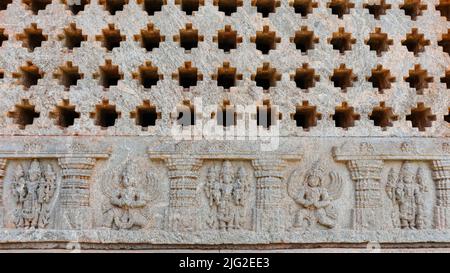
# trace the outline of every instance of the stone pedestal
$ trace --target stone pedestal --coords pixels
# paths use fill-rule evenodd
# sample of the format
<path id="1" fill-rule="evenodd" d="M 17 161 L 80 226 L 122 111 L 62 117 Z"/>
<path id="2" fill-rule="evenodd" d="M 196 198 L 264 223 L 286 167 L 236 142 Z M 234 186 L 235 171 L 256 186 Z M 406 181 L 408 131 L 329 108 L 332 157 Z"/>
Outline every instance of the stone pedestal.
<path id="1" fill-rule="evenodd" d="M 432 162 L 432 169 L 433 179 L 435 183 L 436 191 L 436 202 L 434 212 L 435 227 L 438 229 L 450 229 L 450 160 L 436 160 Z"/>
<path id="2" fill-rule="evenodd" d="M 383 229 L 384 213 L 382 206 L 381 197 L 382 190 L 381 183 L 381 172 L 383 164 L 383 160 L 351 160 L 347 162 L 347 166 L 350 172 L 352 180 L 355 182 L 355 207 L 353 210 L 353 225 L 355 229 Z"/>
<path id="3" fill-rule="evenodd" d="M 59 220 L 62 229 L 87 229 L 92 228 L 92 212 L 90 206 L 90 184 L 89 180 L 92 174 L 92 170 L 95 165 L 96 159 L 91 157 L 66 157 L 57 159 L 62 170 L 62 178 L 59 201 L 60 203 Z"/>
<path id="4" fill-rule="evenodd" d="M 256 184 L 256 195 L 255 222 L 254 220 L 256 232 L 275 232 L 284 231 L 286 227 L 286 209 L 284 205 L 284 200 L 286 192 L 286 184 L 284 180 L 283 169 L 284 167 L 283 160 L 269 158 L 267 159 L 256 159 L 252 161 L 255 170 Z"/>
<path id="5" fill-rule="evenodd" d="M 199 227 L 199 220 L 197 197 L 197 180 L 202 162 L 202 160 L 194 158 L 167 158 L 165 161 L 169 170 L 168 174 L 170 186 L 169 201 L 169 206 L 167 210 L 167 229 L 171 231 L 196 231 Z"/>

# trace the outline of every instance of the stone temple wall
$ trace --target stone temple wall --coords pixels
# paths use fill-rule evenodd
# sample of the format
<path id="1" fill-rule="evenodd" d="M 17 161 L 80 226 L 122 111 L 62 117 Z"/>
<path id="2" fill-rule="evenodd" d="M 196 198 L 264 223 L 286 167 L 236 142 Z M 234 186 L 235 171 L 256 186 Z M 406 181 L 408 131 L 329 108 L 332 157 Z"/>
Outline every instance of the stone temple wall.
<path id="1" fill-rule="evenodd" d="M 67 0 L 0 0 L 0 248 L 65 248 L 77 244 L 85 248 L 169 248 L 196 247 L 259 248 L 321 246 L 341 247 L 374 244 L 413 247 L 450 246 L 450 1 L 444 0 Z"/>

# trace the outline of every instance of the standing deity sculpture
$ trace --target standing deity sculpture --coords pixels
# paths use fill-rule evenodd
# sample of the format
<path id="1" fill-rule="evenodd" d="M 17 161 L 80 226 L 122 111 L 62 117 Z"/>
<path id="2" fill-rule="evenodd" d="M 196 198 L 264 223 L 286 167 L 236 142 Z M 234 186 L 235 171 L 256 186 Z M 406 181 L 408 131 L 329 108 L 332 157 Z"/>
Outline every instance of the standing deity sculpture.
<path id="1" fill-rule="evenodd" d="M 217 227 L 221 230 L 243 229 L 246 215 L 245 212 L 245 201 L 249 192 L 247 174 L 244 168 L 240 167 L 236 173 L 230 161 L 224 161 L 222 165 L 222 170 L 218 171 L 215 166 L 209 168 L 207 176 L 207 182 L 205 188 L 205 192 L 208 199 L 211 212 L 208 222 L 209 227 Z"/>
<path id="2" fill-rule="evenodd" d="M 343 187 L 342 179 L 339 175 L 333 172 L 329 172 L 329 180 L 325 176 L 325 172 L 318 161 L 313 164 L 313 165 L 306 173 L 301 182 L 295 171 L 291 177 L 290 185 L 295 182 L 298 190 L 292 194 L 290 189 L 289 194 L 293 199 L 297 205 L 293 223 L 293 228 L 297 228 L 306 229 L 319 226 L 327 228 L 333 228 L 336 226 L 338 215 L 333 203 L 336 200 L 341 196 Z"/>
<path id="3" fill-rule="evenodd" d="M 103 222 L 105 227 L 122 230 L 139 229 L 144 227 L 148 222 L 148 218 L 144 212 L 148 202 L 148 197 L 144 188 L 152 178 L 147 174 L 144 185 L 138 182 L 141 178 L 138 173 L 134 171 L 132 164 L 128 162 L 125 166 L 120 174 L 114 174 L 112 181 L 107 181 L 103 185 L 104 194 L 110 199 L 104 204 L 103 212 L 104 216 Z"/>
<path id="4" fill-rule="evenodd" d="M 42 171 L 41 166 L 38 160 L 33 160 L 27 174 L 21 165 L 17 166 L 14 174 L 12 186 L 13 196 L 18 206 L 15 212 L 15 223 L 16 227 L 25 228 L 44 228 L 48 225 L 51 212 L 51 202 L 56 190 L 56 174 L 50 164 L 48 165 L 46 171 Z"/>
<path id="5" fill-rule="evenodd" d="M 413 169 L 411 162 L 405 162 L 402 166 L 397 180 L 396 178 L 393 169 L 390 170 L 388 177 L 388 181 L 386 185 L 386 191 L 394 206 L 393 219 L 393 226 L 398 228 L 399 227 L 403 229 L 423 229 L 425 226 L 424 201 L 424 194 L 427 190 L 426 186 L 423 183 L 422 169 L 418 167 L 416 173 Z"/>

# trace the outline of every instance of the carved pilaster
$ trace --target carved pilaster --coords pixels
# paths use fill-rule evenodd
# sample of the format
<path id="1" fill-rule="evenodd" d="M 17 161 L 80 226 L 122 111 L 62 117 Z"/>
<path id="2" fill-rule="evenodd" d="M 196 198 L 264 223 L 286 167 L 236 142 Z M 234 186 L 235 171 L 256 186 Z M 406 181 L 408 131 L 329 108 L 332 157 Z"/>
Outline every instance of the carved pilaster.
<path id="1" fill-rule="evenodd" d="M 347 164 L 352 179 L 355 183 L 355 207 L 353 213 L 353 224 L 355 229 L 383 229 L 384 221 L 384 216 L 381 199 L 382 190 L 381 183 L 381 172 L 383 165 L 383 160 L 349 160 Z"/>
<path id="2" fill-rule="evenodd" d="M 62 169 L 62 178 L 60 194 L 60 202 L 61 208 L 59 221 L 61 221 L 62 228 L 77 229 L 86 229 L 92 227 L 92 216 L 89 199 L 90 199 L 90 185 L 89 180 L 96 162 L 96 158 L 86 157 L 66 157 L 62 158 L 59 158 L 59 164 Z"/>
<path id="3" fill-rule="evenodd" d="M 446 160 L 438 160 L 432 161 L 432 168 L 433 172 L 432 174 L 436 189 L 436 201 L 434 213 L 435 223 L 435 227 L 438 229 L 450 229 L 450 159 Z"/>
<path id="4" fill-rule="evenodd" d="M 5 174 L 5 170 L 7 162 L 7 159 L 3 158 L 1 158 L 0 161 L 0 227 L 3 227 L 3 188 L 3 179 Z"/>
<path id="5" fill-rule="evenodd" d="M 260 232 L 269 231 L 283 231 L 286 227 L 286 210 L 283 204 L 286 192 L 286 186 L 283 173 L 284 163 L 282 159 L 256 159 L 252 161 L 255 170 L 256 184 L 256 204 L 255 219 L 256 231 Z"/>
<path id="6" fill-rule="evenodd" d="M 167 229 L 174 231 L 196 231 L 199 227 L 197 195 L 197 180 L 199 173 L 198 171 L 202 164 L 202 160 L 193 158 L 177 158 L 173 157 L 165 159 L 168 170 L 168 176 L 170 181 L 169 206 L 167 216 Z"/>

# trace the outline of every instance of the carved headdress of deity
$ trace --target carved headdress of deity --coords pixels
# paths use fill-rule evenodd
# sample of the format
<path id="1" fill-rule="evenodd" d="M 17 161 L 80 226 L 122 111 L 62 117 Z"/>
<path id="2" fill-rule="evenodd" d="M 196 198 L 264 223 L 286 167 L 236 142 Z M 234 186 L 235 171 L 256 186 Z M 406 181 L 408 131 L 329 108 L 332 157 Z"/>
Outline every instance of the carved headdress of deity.
<path id="1" fill-rule="evenodd" d="M 315 177 L 321 179 L 323 178 L 325 174 L 325 170 L 324 169 L 321 165 L 319 160 L 315 161 L 307 172 L 305 178 Z"/>
<path id="2" fill-rule="evenodd" d="M 413 182 L 415 177 L 416 173 L 414 170 L 413 165 L 409 162 L 404 162 L 401 168 L 400 175 L 401 182 L 402 181 Z"/>
<path id="3" fill-rule="evenodd" d="M 41 168 L 38 160 L 34 159 L 36 160 L 33 160 L 30 166 L 28 173 L 31 180 L 37 179 L 40 178 L 41 174 Z"/>
<path id="4" fill-rule="evenodd" d="M 221 171 L 222 177 L 224 180 L 224 182 L 231 182 L 232 178 L 233 180 L 233 175 L 234 173 L 232 165 L 230 161 L 224 161 L 223 166 L 222 164 L 222 169 Z"/>

